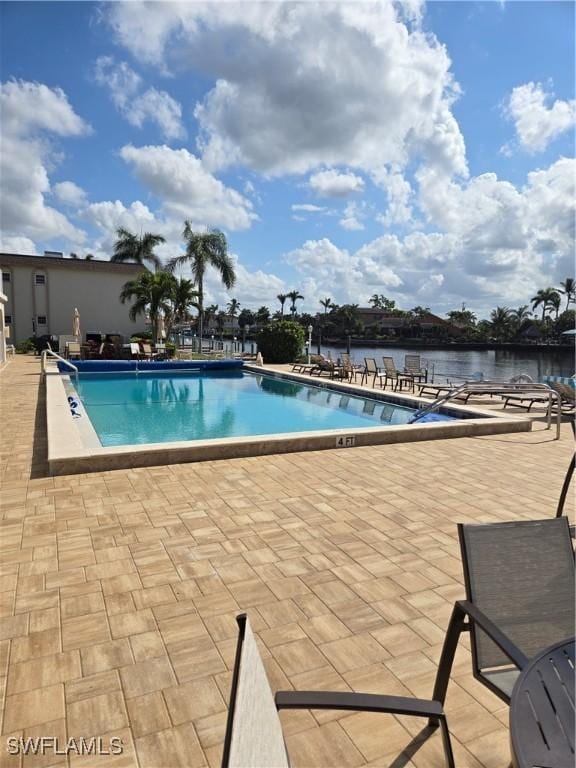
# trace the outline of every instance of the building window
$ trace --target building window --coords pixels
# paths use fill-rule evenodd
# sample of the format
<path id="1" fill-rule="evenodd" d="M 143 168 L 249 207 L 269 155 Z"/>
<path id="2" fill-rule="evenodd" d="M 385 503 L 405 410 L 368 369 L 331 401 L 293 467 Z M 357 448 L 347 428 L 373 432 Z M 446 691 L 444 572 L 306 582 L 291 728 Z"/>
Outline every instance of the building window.
<path id="1" fill-rule="evenodd" d="M 7 314 L 5 316 L 5 324 L 7 325 L 11 325 L 12 323 L 12 316 Z"/>
<path id="2" fill-rule="evenodd" d="M 11 282 L 11 273 L 9 272 L 2 272 L 2 279 L 4 283 L 8 283 Z"/>
<path id="3" fill-rule="evenodd" d="M 38 285 L 44 285 L 45 283 L 45 275 L 43 274 L 36 274 L 35 277 L 35 284 Z"/>
<path id="4" fill-rule="evenodd" d="M 38 316 L 37 319 L 38 325 L 46 325 L 46 316 Z"/>

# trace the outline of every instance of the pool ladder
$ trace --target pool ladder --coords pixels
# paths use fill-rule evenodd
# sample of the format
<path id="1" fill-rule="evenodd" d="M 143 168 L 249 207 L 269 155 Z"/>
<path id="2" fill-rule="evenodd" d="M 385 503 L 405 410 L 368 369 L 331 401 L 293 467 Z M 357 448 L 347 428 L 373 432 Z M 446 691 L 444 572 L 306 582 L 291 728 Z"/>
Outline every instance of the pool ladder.
<path id="1" fill-rule="evenodd" d="M 422 417 L 439 409 L 450 401 L 462 395 L 466 395 L 466 402 L 472 394 L 509 395 L 525 393 L 527 395 L 540 392 L 548 396 L 547 421 L 547 430 L 552 427 L 552 407 L 555 400 L 557 408 L 556 421 L 556 439 L 560 439 L 561 413 L 561 399 L 558 393 L 547 384 L 522 381 L 507 382 L 487 382 L 466 382 L 438 397 L 433 402 L 418 410 L 408 423 L 413 424 L 418 422 Z"/>
<path id="2" fill-rule="evenodd" d="M 75 378 L 77 383 L 78 379 L 78 368 L 72 363 L 68 360 L 64 358 L 54 351 L 48 343 L 48 347 L 42 351 L 41 356 L 41 371 L 44 375 L 46 372 L 46 358 L 49 356 L 61 362 L 65 365 L 69 367 L 74 373 Z"/>

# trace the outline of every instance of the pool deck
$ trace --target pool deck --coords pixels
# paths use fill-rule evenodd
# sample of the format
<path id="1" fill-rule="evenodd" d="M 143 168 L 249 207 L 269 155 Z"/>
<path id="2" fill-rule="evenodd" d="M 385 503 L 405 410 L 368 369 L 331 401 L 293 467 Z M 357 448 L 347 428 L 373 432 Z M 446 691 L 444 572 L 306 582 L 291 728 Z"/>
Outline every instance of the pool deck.
<path id="1" fill-rule="evenodd" d="M 318 688 L 429 696 L 451 606 L 464 592 L 455 524 L 553 517 L 572 447 L 571 430 L 564 424 L 560 442 L 537 421 L 532 432 L 225 460 L 49 477 L 46 452 L 45 398 L 38 359 L 18 356 L 0 372 L 0 609 L 0 676 L 6 696 L 1 725 L 0 766 L 25 768 L 87 765 L 196 768 L 219 765 L 236 638 L 235 614 L 247 611 L 256 630 L 272 688 Z M 443 765 L 440 735 L 418 740 L 424 722 L 415 719 L 342 712 L 282 713 L 292 766 L 382 766 L 432 768 Z M 509 764 L 508 707 L 472 678 L 465 638 L 458 653 L 446 707 L 458 768 L 501 768 Z M 56 736 L 62 745 L 70 737 L 119 736 L 125 752 L 117 757 L 10 756 L 6 752 L 7 736 Z"/>

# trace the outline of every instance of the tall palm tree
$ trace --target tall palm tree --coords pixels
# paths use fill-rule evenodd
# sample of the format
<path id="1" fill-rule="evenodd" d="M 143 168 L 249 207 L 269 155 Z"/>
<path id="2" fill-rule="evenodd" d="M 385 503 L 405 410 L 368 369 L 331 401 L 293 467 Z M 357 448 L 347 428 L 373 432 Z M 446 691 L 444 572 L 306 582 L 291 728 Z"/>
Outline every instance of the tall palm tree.
<path id="1" fill-rule="evenodd" d="M 281 305 L 281 307 L 280 316 L 283 317 L 284 311 L 284 305 L 288 297 L 288 295 L 286 294 L 282 294 L 282 293 L 277 295 L 277 298 Z"/>
<path id="2" fill-rule="evenodd" d="M 227 313 L 229 317 L 233 318 L 237 316 L 239 310 L 241 305 L 239 301 L 232 297 L 227 305 Z"/>
<path id="3" fill-rule="evenodd" d="M 540 289 L 534 297 L 530 300 L 532 304 L 532 309 L 536 309 L 538 306 L 542 306 L 542 322 L 544 322 L 546 313 L 549 309 L 556 308 L 560 295 L 552 286 L 544 289 Z"/>
<path id="4" fill-rule="evenodd" d="M 293 318 L 296 314 L 297 310 L 296 301 L 300 299 L 304 300 L 304 296 L 299 293 L 298 290 L 294 290 L 287 293 L 287 298 L 289 298 L 291 302 L 290 311 Z"/>
<path id="5" fill-rule="evenodd" d="M 189 219 L 184 222 L 183 238 L 186 242 L 186 251 L 184 255 L 173 258 L 168 264 L 168 268 L 173 271 L 179 265 L 187 264 L 191 266 L 193 280 L 198 293 L 199 329 L 200 344 L 203 336 L 204 304 L 204 279 L 207 267 L 211 266 L 219 272 L 224 285 L 228 290 L 235 284 L 236 278 L 233 262 L 228 253 L 226 237 L 222 232 L 216 229 L 205 232 L 194 232 Z"/>
<path id="6" fill-rule="evenodd" d="M 218 304 L 210 304 L 205 310 L 205 321 L 210 325 L 212 324 L 215 318 L 218 311 Z"/>
<path id="7" fill-rule="evenodd" d="M 156 331 L 161 312 L 170 319 L 172 314 L 176 283 L 174 276 L 164 271 L 153 273 L 146 271 L 141 273 L 134 279 L 125 283 L 120 294 L 120 300 L 123 304 L 129 301 L 133 301 L 129 311 L 129 318 L 134 321 L 140 314 L 149 314 L 152 327 Z"/>
<path id="8" fill-rule="evenodd" d="M 568 309 L 570 303 L 576 302 L 576 281 L 572 278 L 567 278 L 560 283 L 560 287 L 559 291 L 566 296 L 566 312 Z"/>
<path id="9" fill-rule="evenodd" d="M 141 234 L 139 237 L 123 227 L 117 230 L 117 239 L 114 245 L 114 253 L 111 260 L 113 262 L 135 262 L 144 266 L 146 262 L 151 263 L 155 269 L 161 268 L 161 262 L 154 252 L 154 249 L 160 244 L 165 242 L 165 238 L 160 235 L 149 233 Z"/>
<path id="10" fill-rule="evenodd" d="M 198 308 L 197 298 L 198 294 L 194 287 L 193 281 L 185 278 L 181 278 L 175 281 L 173 296 L 173 314 L 175 322 L 184 322 L 190 318 L 189 309 L 191 307 Z"/>
<path id="11" fill-rule="evenodd" d="M 325 299 L 321 299 L 319 303 L 324 307 L 324 316 L 326 316 L 328 309 L 332 307 L 333 306 L 332 301 L 330 297 L 326 297 Z"/>

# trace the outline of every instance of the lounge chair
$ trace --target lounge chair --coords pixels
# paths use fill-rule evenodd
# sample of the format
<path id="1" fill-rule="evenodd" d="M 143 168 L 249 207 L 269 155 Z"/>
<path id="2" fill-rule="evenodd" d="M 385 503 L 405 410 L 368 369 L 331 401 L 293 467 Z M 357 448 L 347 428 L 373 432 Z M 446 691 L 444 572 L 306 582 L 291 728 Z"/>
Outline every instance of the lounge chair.
<path id="1" fill-rule="evenodd" d="M 338 365 L 333 361 L 324 357 L 323 359 L 315 364 L 313 368 L 309 370 L 310 375 L 312 376 L 316 375 L 320 377 L 326 375 L 332 378 L 342 378 L 342 367 Z"/>
<path id="2" fill-rule="evenodd" d="M 422 380 L 427 381 L 428 371 L 427 369 L 422 367 L 421 362 L 420 355 L 414 354 L 405 354 L 404 371 L 405 374 L 410 374 L 414 381 L 422 382 Z"/>
<path id="3" fill-rule="evenodd" d="M 573 451 L 571 459 L 563 483 L 556 512 L 556 517 L 562 517 L 568 491 L 573 477 L 576 466 L 576 453 Z M 576 436 L 576 425 L 575 420 L 573 417 L 570 422 L 574 436 Z M 571 527 L 570 531 L 573 538 L 574 538 L 574 528 Z"/>
<path id="4" fill-rule="evenodd" d="M 158 353 L 154 352 L 150 344 L 146 343 L 141 343 L 142 352 L 145 358 L 149 360 L 152 360 L 158 356 Z"/>
<path id="5" fill-rule="evenodd" d="M 402 392 L 402 388 L 405 383 L 410 385 L 413 391 L 414 389 L 414 376 L 410 373 L 402 373 L 397 370 L 393 358 L 384 356 L 383 361 L 385 374 L 384 385 L 385 389 L 389 379 L 395 392 L 399 387 Z"/>
<path id="6" fill-rule="evenodd" d="M 410 698 L 350 692 L 310 691 L 280 691 L 273 695 L 248 618 L 244 613 L 237 617 L 239 630 L 223 751 L 222 768 L 286 768 L 290 765 L 278 711 L 284 709 L 340 710 L 394 714 L 429 718 L 432 727 L 441 727 L 446 765 L 453 768 L 454 761 L 446 719 L 442 706 L 435 701 Z"/>
<path id="7" fill-rule="evenodd" d="M 142 352 L 138 343 L 134 342 L 129 344 L 130 351 L 130 355 L 132 359 L 141 360 L 144 356 Z"/>
<path id="8" fill-rule="evenodd" d="M 372 387 L 374 387 L 377 379 L 382 387 L 382 381 L 386 376 L 385 372 L 382 372 L 378 367 L 375 358 L 365 358 L 365 365 L 361 380 L 361 385 L 363 385 L 365 380 L 367 384 L 370 376 L 372 376 Z"/>
<path id="9" fill-rule="evenodd" d="M 356 381 L 357 374 L 362 372 L 362 367 L 356 366 L 352 361 L 350 354 L 346 353 L 342 353 L 341 356 L 342 369 L 343 373 L 343 378 L 349 379 L 351 381 Z"/>
<path id="10" fill-rule="evenodd" d="M 444 703 L 451 670 L 460 634 L 464 631 L 471 631 L 471 648 L 474 677 L 508 704 L 519 673 L 531 658 L 552 644 L 574 635 L 574 557 L 567 518 L 561 517 L 543 520 L 512 522 L 483 525 L 458 525 L 462 556 L 467 600 L 455 602 L 441 656 L 433 696 L 434 700 Z"/>

